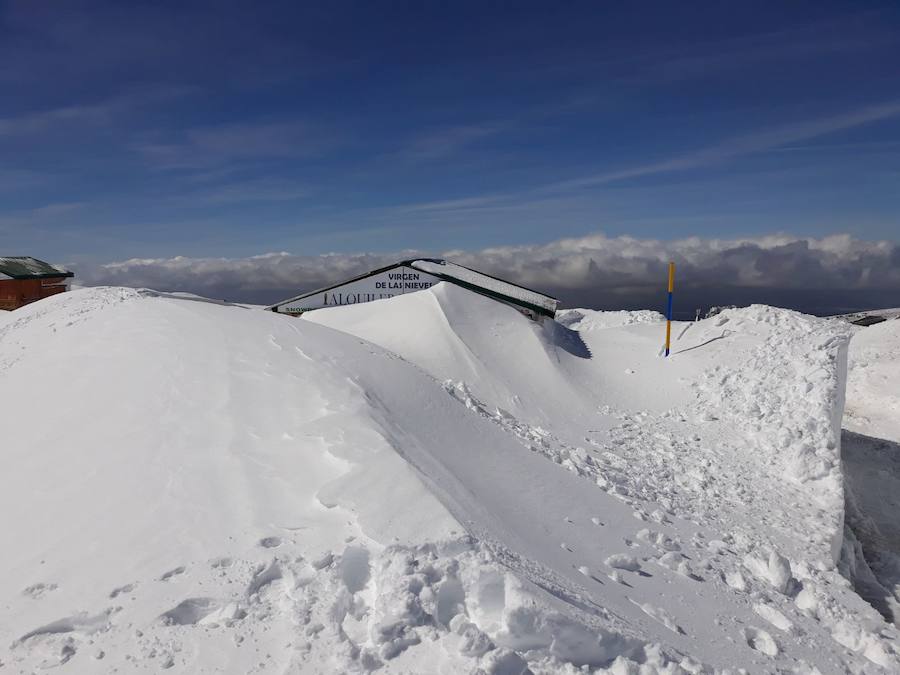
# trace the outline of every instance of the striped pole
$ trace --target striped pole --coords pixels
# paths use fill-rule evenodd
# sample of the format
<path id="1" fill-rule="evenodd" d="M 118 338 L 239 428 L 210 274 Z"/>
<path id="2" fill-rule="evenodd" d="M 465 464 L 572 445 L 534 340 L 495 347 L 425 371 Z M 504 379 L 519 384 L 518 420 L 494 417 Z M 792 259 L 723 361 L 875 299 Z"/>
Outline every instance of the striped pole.
<path id="1" fill-rule="evenodd" d="M 670 261 L 668 271 L 668 287 L 667 310 L 666 316 L 667 318 L 665 347 L 665 356 L 668 357 L 670 352 L 671 324 L 673 308 L 673 295 L 674 285 L 675 263 Z"/>

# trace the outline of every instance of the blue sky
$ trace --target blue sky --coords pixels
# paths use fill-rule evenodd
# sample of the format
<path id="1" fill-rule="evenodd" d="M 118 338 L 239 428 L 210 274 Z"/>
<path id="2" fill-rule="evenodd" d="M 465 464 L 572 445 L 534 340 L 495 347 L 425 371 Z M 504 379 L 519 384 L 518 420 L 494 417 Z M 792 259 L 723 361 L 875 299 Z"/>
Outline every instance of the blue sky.
<path id="1" fill-rule="evenodd" d="M 900 9 L 897 2 L 683 3 L 435 3 L 65 2 L 24 0 L 0 3 L 0 236 L 2 254 L 28 254 L 63 262 L 104 262 L 137 257 L 248 256 L 276 250 L 308 255 L 330 252 L 469 249 L 545 242 L 597 232 L 658 239 L 756 236 L 777 231 L 815 237 L 842 232 L 863 239 L 900 240 Z"/>

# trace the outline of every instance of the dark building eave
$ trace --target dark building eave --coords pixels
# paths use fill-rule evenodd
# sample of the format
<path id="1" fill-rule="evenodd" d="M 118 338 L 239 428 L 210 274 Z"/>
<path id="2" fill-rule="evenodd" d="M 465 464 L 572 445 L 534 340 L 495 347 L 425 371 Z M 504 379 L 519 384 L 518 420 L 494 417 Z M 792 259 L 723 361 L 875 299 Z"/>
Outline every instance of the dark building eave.
<path id="1" fill-rule="evenodd" d="M 40 279 L 63 278 L 74 278 L 74 272 L 60 272 L 58 273 L 33 274 L 25 275 L 14 275 L 5 273 L 1 273 L 8 278 L 0 278 L 0 281 L 7 280 L 17 280 Z"/>

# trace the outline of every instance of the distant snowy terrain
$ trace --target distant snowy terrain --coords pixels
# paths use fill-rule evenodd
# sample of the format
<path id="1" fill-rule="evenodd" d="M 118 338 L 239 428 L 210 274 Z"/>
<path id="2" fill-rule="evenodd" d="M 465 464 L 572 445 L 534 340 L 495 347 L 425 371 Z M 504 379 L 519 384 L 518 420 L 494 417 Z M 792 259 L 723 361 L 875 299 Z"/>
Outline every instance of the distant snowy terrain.
<path id="1" fill-rule="evenodd" d="M 117 288 L 84 289 L 48 299 L 0 317 L 0 436 L 4 470 L 0 475 L 0 671 L 26 672 L 58 665 L 60 672 L 343 672 L 626 673 L 735 672 L 899 672 L 898 630 L 856 593 L 839 568 L 858 561 L 844 531 L 844 473 L 839 450 L 849 326 L 764 306 L 727 310 L 703 322 L 674 324 L 672 357 L 662 359 L 659 314 L 567 311 L 558 322 L 533 323 L 513 309 L 456 287 L 441 283 L 427 291 L 293 318 L 200 299 Z"/>

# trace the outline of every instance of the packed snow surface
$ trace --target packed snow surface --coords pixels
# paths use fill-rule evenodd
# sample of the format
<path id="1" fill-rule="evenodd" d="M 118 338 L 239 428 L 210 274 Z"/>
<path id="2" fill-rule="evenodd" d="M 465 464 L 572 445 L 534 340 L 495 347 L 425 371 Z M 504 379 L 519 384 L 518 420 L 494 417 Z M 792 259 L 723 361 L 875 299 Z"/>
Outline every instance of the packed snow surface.
<path id="1" fill-rule="evenodd" d="M 898 672 L 898 631 L 858 595 L 837 567 L 845 552 L 840 434 L 848 328 L 769 306 L 725 311 L 710 320 L 675 325 L 673 355 L 660 358 L 661 326 L 654 321 L 611 321 L 582 309 L 583 331 L 552 321 L 532 322 L 512 308 L 447 283 L 425 291 L 362 305 L 310 312 L 304 320 L 195 298 L 116 288 L 83 289 L 44 300 L 0 317 L 0 398 L 3 470 L 0 474 L 0 662 L 13 673 L 58 666 L 61 672 L 434 672 L 535 673 L 578 672 Z"/>

